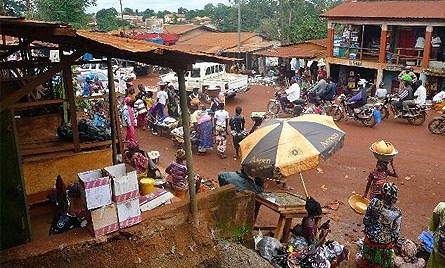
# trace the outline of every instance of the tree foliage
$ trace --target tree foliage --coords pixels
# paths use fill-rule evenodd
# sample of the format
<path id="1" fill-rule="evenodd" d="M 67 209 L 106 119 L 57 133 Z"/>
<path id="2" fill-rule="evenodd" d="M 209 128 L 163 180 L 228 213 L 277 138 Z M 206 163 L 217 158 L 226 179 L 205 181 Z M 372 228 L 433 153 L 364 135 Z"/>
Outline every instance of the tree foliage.
<path id="1" fill-rule="evenodd" d="M 36 18 L 46 21 L 59 21 L 72 24 L 74 28 L 85 28 L 89 21 L 89 17 L 85 11 L 87 7 L 94 6 L 96 5 L 96 0 L 71 0 L 67 1 L 63 0 L 35 0 L 34 2 L 36 9 Z"/>
<path id="2" fill-rule="evenodd" d="M 143 17 L 143 20 L 145 20 L 145 19 L 156 15 L 155 11 L 151 9 L 147 8 L 147 9 L 140 13 Z"/>
<path id="3" fill-rule="evenodd" d="M 12 16 L 24 16 L 27 10 L 26 1 L 27 0 L 0 0 L 0 12 L 7 15 Z"/>
<path id="4" fill-rule="evenodd" d="M 107 9 L 103 9 L 99 10 L 96 14 L 96 18 L 97 26 L 98 30 L 102 31 L 106 31 L 106 32 L 118 29 L 121 25 L 121 21 L 116 17 L 118 13 L 115 8 L 111 8 Z"/>

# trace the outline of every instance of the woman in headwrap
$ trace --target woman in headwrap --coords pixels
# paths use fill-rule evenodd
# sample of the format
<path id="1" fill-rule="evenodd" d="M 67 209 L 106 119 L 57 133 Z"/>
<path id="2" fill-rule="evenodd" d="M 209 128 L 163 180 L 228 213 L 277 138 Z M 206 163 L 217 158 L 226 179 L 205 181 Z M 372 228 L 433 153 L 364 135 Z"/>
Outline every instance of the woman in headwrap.
<path id="1" fill-rule="evenodd" d="M 326 242 L 326 238 L 330 230 L 329 220 L 318 228 L 322 213 L 321 204 L 311 197 L 309 197 L 306 202 L 305 208 L 308 214 L 309 215 L 303 218 L 300 230 L 297 235 L 305 239 L 302 242 L 300 237 L 297 241 L 290 241 L 293 248 L 299 248 L 296 252 L 292 251 L 288 258 L 289 262 L 295 265 L 294 267 L 298 267 L 297 265 L 301 265 L 301 267 L 321 268 L 322 267 L 338 267 L 339 263 L 349 258 L 349 251 L 336 241 L 330 241 Z"/>
<path id="2" fill-rule="evenodd" d="M 175 191 L 175 195 L 183 200 L 185 198 L 189 183 L 187 177 L 187 168 L 184 162 L 186 158 L 185 152 L 182 148 L 176 151 L 176 161 L 172 161 L 165 171 L 167 174 L 171 175 L 171 182 L 173 187 Z"/>
<path id="3" fill-rule="evenodd" d="M 429 230 L 434 232 L 434 247 L 428 261 L 427 268 L 436 268 L 445 267 L 445 202 L 440 202 L 436 207 L 433 212 L 433 214 L 429 224 Z"/>
<path id="4" fill-rule="evenodd" d="M 376 168 L 372 171 L 370 173 L 368 177 L 368 182 L 363 197 L 366 197 L 370 199 L 376 198 L 381 199 L 381 190 L 383 183 L 389 183 L 388 176 L 396 177 L 398 176 L 394 168 L 393 159 L 389 162 L 391 163 L 392 171 L 388 169 L 388 162 L 377 161 Z M 368 195 L 369 192 L 369 197 Z"/>
<path id="5" fill-rule="evenodd" d="M 202 108 L 196 123 L 196 129 L 198 136 L 199 141 L 198 148 L 198 152 L 201 153 L 205 153 L 207 149 L 209 149 L 213 148 L 213 144 L 212 119 L 211 117 L 206 110 L 206 106 L 202 106 Z"/>
<path id="6" fill-rule="evenodd" d="M 368 207 L 365 215 L 363 221 L 365 228 L 365 235 L 363 247 L 363 254 L 359 262 L 360 267 L 365 268 L 371 267 L 382 268 L 392 267 L 393 263 L 394 252 L 393 249 L 399 239 L 402 214 L 400 208 L 395 205 L 397 201 L 398 189 L 394 183 L 386 183 L 382 185 L 381 200 L 376 198 L 372 199 Z"/>
<path id="7" fill-rule="evenodd" d="M 126 141 L 134 140 L 135 139 L 134 120 L 134 114 L 132 106 L 131 108 L 131 103 L 132 101 L 130 97 L 125 97 L 124 100 L 125 105 L 124 106 L 122 112 L 122 125 L 126 130 Z"/>

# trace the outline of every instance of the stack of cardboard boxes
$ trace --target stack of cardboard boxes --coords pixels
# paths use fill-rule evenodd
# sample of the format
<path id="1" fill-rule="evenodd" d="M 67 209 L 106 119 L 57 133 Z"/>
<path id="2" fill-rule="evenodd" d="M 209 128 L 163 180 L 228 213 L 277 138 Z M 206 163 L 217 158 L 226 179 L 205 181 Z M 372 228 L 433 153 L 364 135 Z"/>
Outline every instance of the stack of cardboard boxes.
<path id="1" fill-rule="evenodd" d="M 81 191 L 81 197 L 88 211 L 87 215 L 88 227 L 95 237 L 101 236 L 116 231 L 120 228 L 128 227 L 141 222 L 141 213 L 139 205 L 139 191 L 136 171 L 124 164 L 120 164 L 99 170 L 95 170 L 79 173 L 78 175 Z"/>

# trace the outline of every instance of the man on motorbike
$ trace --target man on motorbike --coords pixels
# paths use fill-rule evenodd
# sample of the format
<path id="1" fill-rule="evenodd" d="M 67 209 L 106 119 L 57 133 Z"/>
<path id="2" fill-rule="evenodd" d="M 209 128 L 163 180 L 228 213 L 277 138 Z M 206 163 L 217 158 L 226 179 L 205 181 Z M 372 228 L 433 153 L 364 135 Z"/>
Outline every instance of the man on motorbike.
<path id="1" fill-rule="evenodd" d="M 328 85 L 322 74 L 318 74 L 317 79 L 318 82 L 317 83 L 314 87 L 310 89 L 308 95 L 310 104 L 318 104 L 319 102 L 316 97 L 320 97 L 326 90 Z"/>
<path id="2" fill-rule="evenodd" d="M 348 101 L 347 107 L 349 116 L 353 116 L 353 110 L 354 108 L 358 108 L 366 104 L 369 96 L 368 92 L 365 86 L 366 84 L 366 80 L 364 79 L 360 79 L 357 84 L 360 88 L 359 92 L 351 98 Z"/>
<path id="3" fill-rule="evenodd" d="M 336 85 L 333 80 L 332 77 L 328 77 L 326 81 L 327 81 L 327 87 L 325 91 L 323 92 L 322 92 L 321 96 L 320 96 L 322 100 L 326 100 L 331 101 L 333 100 L 336 93 Z"/>
<path id="4" fill-rule="evenodd" d="M 415 104 L 414 96 L 414 92 L 411 86 L 411 81 L 409 81 L 409 79 L 403 81 L 404 87 L 405 89 L 399 95 L 400 100 L 398 101 L 394 101 L 392 104 L 396 107 L 399 112 L 403 112 L 403 116 L 405 116 L 409 115 L 409 106 Z M 400 117 L 400 113 L 399 115 L 396 115 L 396 117 Z"/>
<path id="5" fill-rule="evenodd" d="M 414 87 L 416 88 L 414 95 L 415 99 L 415 103 L 419 105 L 422 105 L 426 103 L 426 96 L 427 94 L 426 89 L 422 84 L 422 80 L 418 80 L 414 83 Z"/>
<path id="6" fill-rule="evenodd" d="M 286 106 L 289 102 L 293 102 L 300 98 L 300 87 L 296 81 L 295 80 L 291 80 L 291 86 L 287 89 L 285 91 L 286 95 L 281 97 L 280 100 L 281 106 L 283 111 L 285 111 L 286 107 Z"/>

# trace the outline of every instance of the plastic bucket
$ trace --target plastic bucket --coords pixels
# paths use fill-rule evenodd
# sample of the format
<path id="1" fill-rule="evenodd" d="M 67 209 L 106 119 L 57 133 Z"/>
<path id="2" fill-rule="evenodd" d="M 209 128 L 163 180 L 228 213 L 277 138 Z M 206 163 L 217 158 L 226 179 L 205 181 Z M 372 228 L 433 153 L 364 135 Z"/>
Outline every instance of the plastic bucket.
<path id="1" fill-rule="evenodd" d="M 142 194 L 143 195 L 147 195 L 154 192 L 154 190 L 155 180 L 151 178 L 144 178 L 139 181 L 139 182 Z"/>
<path id="2" fill-rule="evenodd" d="M 181 190 L 177 189 L 175 189 L 175 191 L 174 195 L 182 200 L 186 198 L 186 191 Z"/>

